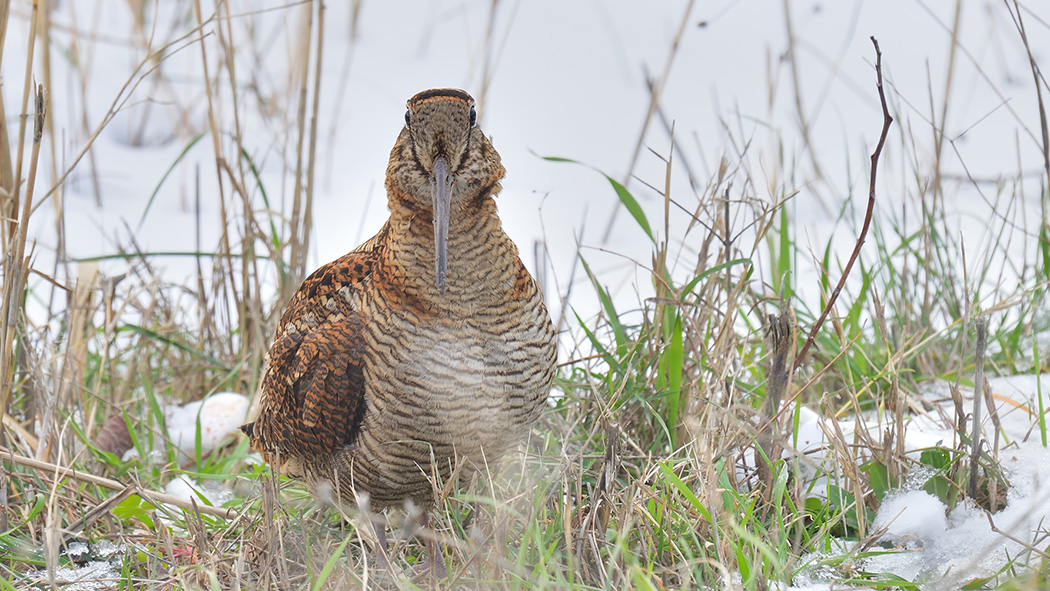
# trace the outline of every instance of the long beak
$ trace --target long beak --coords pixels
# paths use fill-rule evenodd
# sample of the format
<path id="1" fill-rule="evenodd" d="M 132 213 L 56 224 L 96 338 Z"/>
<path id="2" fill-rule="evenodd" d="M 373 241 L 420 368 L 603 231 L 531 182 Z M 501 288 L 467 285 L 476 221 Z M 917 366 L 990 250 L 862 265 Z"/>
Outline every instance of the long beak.
<path id="1" fill-rule="evenodd" d="M 446 284 L 447 270 L 448 233 L 450 212 L 451 184 L 452 179 L 449 177 L 447 160 L 440 155 L 434 162 L 434 173 L 432 193 L 434 220 L 435 258 L 436 264 L 436 285 L 440 293 L 444 295 Z"/>

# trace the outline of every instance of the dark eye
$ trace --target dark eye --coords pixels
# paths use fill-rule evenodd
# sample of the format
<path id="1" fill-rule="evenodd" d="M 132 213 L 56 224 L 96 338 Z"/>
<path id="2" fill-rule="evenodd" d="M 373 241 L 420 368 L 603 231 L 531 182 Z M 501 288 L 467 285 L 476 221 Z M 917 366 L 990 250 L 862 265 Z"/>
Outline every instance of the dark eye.
<path id="1" fill-rule="evenodd" d="M 410 122 L 410 110 L 406 110 L 405 117 L 404 115 L 405 123 L 407 126 Z"/>
<path id="2" fill-rule="evenodd" d="M 477 116 L 476 111 L 474 107 L 471 107 L 469 115 L 469 120 L 472 127 L 476 125 L 476 120 Z"/>

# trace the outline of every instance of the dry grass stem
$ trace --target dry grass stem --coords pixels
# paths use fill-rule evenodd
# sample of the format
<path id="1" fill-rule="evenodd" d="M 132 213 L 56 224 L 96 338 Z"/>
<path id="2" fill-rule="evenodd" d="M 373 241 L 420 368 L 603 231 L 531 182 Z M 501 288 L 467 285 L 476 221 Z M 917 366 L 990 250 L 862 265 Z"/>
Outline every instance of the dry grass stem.
<path id="1" fill-rule="evenodd" d="M 51 474 L 56 477 L 56 487 L 59 478 L 68 478 L 118 491 L 123 491 L 132 485 L 126 485 L 114 480 L 79 471 L 53 463 L 23 456 L 5 448 L 0 448 L 0 454 L 6 462 Z M 135 493 L 152 502 L 173 505 L 187 510 L 231 520 L 237 513 L 234 509 L 225 509 L 203 505 L 166 494 L 135 487 Z"/>

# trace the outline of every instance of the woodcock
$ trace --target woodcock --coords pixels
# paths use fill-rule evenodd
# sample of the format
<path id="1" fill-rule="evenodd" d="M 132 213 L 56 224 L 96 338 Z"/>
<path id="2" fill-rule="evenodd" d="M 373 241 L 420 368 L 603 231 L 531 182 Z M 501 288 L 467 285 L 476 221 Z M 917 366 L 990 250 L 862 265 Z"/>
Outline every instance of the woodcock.
<path id="1" fill-rule="evenodd" d="M 378 234 L 345 256 L 318 269 L 304 281 L 284 312 L 268 355 L 257 421 L 243 427 L 255 448 L 284 473 L 304 479 L 317 494 L 345 503 L 355 503 L 364 494 L 375 511 L 412 502 L 425 510 L 434 504 L 434 475 L 447 479 L 459 463 L 469 470 L 485 467 L 523 440 L 540 413 L 551 386 L 556 358 L 556 334 L 539 289 L 519 258 L 517 248 L 502 229 L 495 202 L 505 170 L 495 149 L 477 124 L 473 98 L 452 88 L 423 91 L 408 100 L 404 126 L 391 152 L 386 179 L 390 216 Z M 380 543 L 385 545 L 385 528 L 380 528 Z"/>

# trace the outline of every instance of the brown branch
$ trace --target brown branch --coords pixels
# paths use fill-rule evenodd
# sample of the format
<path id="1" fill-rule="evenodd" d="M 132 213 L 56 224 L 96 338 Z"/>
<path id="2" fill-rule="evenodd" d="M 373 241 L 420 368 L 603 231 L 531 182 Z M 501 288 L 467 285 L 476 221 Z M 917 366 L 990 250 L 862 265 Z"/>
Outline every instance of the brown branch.
<path id="1" fill-rule="evenodd" d="M 40 471 L 51 475 L 56 478 L 69 478 L 117 491 L 124 491 L 130 487 L 120 482 L 52 463 L 38 460 L 20 455 L 0 446 L 0 458 L 7 462 Z M 237 514 L 236 509 L 207 506 L 178 497 L 142 488 L 136 485 L 131 485 L 135 492 L 144 500 L 155 506 L 162 503 L 176 506 L 190 512 L 198 511 L 199 513 L 232 520 Z"/>
<path id="2" fill-rule="evenodd" d="M 871 157 L 871 167 L 868 204 L 862 228 L 856 244 L 840 279 L 818 319 L 814 324 L 805 343 L 796 358 L 794 368 L 798 369 L 804 360 L 809 349 L 813 343 L 817 333 L 822 326 L 835 303 L 858 256 L 871 222 L 875 201 L 875 193 L 878 161 L 885 143 L 893 119 L 889 114 L 883 86 L 881 63 L 882 54 L 877 41 L 873 35 L 871 38 L 876 52 L 876 62 L 877 86 L 884 119 L 880 138 L 876 148 Z"/>

